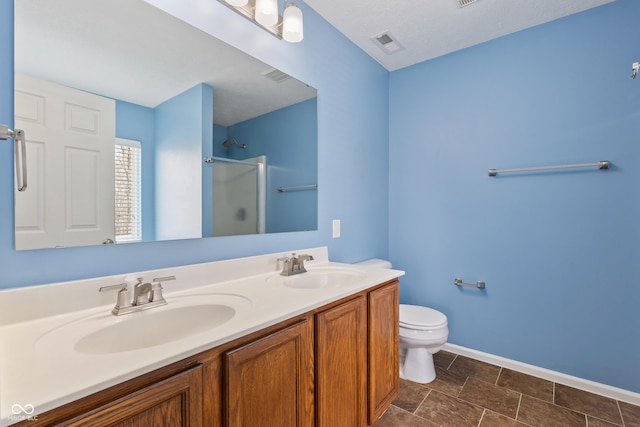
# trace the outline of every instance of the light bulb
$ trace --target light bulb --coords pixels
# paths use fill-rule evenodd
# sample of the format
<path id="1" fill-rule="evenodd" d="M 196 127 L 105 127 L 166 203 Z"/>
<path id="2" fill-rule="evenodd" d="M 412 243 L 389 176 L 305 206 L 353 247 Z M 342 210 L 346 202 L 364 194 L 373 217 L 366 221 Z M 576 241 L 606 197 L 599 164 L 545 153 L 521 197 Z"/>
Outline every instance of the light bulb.
<path id="1" fill-rule="evenodd" d="M 232 6 L 237 7 L 242 7 L 248 4 L 248 0 L 225 0 L 225 2 Z"/>
<path id="2" fill-rule="evenodd" d="M 262 25 L 267 27 L 276 25 L 278 23 L 278 19 L 277 0 L 256 0 L 255 16 L 255 20 Z"/>
<path id="3" fill-rule="evenodd" d="M 285 10 L 283 16 L 283 39 L 293 43 L 300 42 L 303 38 L 303 15 L 301 11 L 293 1 Z"/>

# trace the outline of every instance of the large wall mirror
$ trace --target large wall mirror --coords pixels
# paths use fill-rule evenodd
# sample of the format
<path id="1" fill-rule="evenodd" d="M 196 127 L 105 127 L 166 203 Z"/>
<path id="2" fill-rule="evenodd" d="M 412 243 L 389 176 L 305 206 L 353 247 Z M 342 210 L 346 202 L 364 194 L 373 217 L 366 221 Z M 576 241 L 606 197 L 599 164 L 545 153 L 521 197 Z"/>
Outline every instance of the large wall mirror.
<path id="1" fill-rule="evenodd" d="M 140 0 L 15 0 L 15 128 L 26 130 L 28 183 L 26 192 L 15 192 L 16 246 L 17 250 L 311 230 L 317 229 L 317 90 Z"/>

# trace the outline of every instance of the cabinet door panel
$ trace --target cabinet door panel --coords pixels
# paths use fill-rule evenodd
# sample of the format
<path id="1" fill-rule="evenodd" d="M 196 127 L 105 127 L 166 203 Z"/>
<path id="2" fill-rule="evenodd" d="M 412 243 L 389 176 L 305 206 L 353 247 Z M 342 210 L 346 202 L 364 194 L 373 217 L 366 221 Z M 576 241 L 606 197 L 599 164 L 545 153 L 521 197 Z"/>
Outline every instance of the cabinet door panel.
<path id="1" fill-rule="evenodd" d="M 314 419 L 313 408 L 313 339 L 312 322 L 306 320 L 225 354 L 226 368 L 226 425 L 230 427 L 289 427 L 313 426 Z"/>
<path id="2" fill-rule="evenodd" d="M 130 427 L 173 426 L 198 427 L 202 426 L 202 373 L 201 364 L 189 370 L 130 394 L 90 412 L 60 424 L 64 426 L 101 427 L 107 426 Z"/>
<path id="3" fill-rule="evenodd" d="M 372 425 L 382 414 L 399 393 L 399 282 L 395 282 L 370 292 L 368 296 L 369 312 L 368 327 L 369 377 L 369 424 Z"/>
<path id="4" fill-rule="evenodd" d="M 366 377 L 367 371 L 366 338 L 366 309 L 364 296 L 355 299 L 320 313 L 316 317 L 316 330 L 317 352 L 316 356 L 317 372 L 317 387 L 316 391 L 317 411 L 317 425 L 321 427 L 353 427 L 366 425 Z"/>

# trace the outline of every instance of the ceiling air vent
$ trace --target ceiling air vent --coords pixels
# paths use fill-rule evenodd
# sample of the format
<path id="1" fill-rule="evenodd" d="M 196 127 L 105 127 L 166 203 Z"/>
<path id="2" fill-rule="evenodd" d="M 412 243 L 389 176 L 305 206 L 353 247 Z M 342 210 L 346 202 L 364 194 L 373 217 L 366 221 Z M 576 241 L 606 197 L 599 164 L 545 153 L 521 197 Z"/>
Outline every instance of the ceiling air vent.
<path id="1" fill-rule="evenodd" d="M 399 51 L 404 49 L 402 45 L 399 44 L 389 32 L 385 32 L 371 38 L 372 41 L 387 54 L 392 54 Z"/>
<path id="2" fill-rule="evenodd" d="M 464 7 L 476 2 L 478 0 L 458 0 L 459 7 Z"/>
<path id="3" fill-rule="evenodd" d="M 270 68 L 262 72 L 261 74 L 267 78 L 277 83 L 280 83 L 290 78 L 291 77 L 287 74 L 281 71 L 274 68 Z"/>

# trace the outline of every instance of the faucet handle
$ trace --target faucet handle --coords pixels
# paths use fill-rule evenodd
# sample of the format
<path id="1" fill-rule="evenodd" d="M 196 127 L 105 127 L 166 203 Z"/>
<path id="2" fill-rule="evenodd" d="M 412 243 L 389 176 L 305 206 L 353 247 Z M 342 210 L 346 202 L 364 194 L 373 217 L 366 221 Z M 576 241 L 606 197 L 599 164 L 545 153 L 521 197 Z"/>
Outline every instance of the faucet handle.
<path id="1" fill-rule="evenodd" d="M 296 258 L 295 257 L 295 252 L 291 257 L 287 256 L 281 257 L 276 260 L 278 262 L 283 262 L 282 270 L 280 274 L 284 276 L 288 276 L 291 275 Z"/>
<path id="2" fill-rule="evenodd" d="M 120 284 L 106 286 L 99 288 L 99 292 L 102 292 L 114 290 L 118 290 L 116 306 L 115 304 L 113 311 L 116 315 L 120 308 L 130 307 L 132 304 L 130 300 L 128 287 L 127 283 L 122 283 Z"/>
<path id="3" fill-rule="evenodd" d="M 122 283 L 120 284 L 105 286 L 99 288 L 99 292 L 102 292 L 114 290 L 118 290 L 120 291 L 127 290 L 127 283 Z"/>
<path id="4" fill-rule="evenodd" d="M 162 283 L 166 281 L 176 280 L 176 277 L 172 275 L 173 276 L 169 276 L 158 278 L 154 278 L 151 284 L 151 288 L 149 301 L 154 302 L 165 301 L 162 291 L 163 292 Z"/>
<path id="5" fill-rule="evenodd" d="M 159 278 L 154 278 L 152 282 L 154 283 L 158 283 L 159 284 L 166 281 L 176 280 L 176 278 L 174 275 L 170 275 L 172 276 L 168 276 Z"/>

